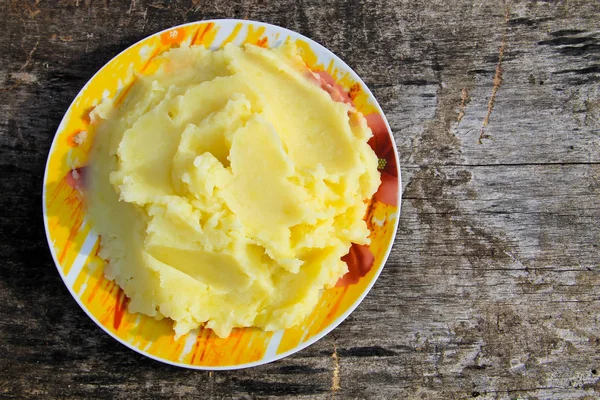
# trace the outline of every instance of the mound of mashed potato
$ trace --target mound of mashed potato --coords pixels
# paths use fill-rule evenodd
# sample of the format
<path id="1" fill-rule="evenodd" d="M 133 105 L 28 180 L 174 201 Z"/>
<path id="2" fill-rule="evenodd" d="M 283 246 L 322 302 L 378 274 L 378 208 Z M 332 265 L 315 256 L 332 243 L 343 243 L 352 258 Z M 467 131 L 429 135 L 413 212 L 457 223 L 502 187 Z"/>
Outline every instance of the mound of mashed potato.
<path id="1" fill-rule="evenodd" d="M 118 284 L 130 299 L 128 311 L 172 319 L 177 337 L 203 325 L 222 337 L 227 337 L 233 328 L 254 326 L 270 331 L 288 328 L 303 321 L 316 305 L 322 289 L 332 287 L 348 268 L 340 258 L 348 253 L 351 243 L 368 244 L 369 231 L 363 219 L 366 209 L 365 200 L 372 196 L 380 182 L 376 156 L 367 143 L 372 134 L 363 117 L 347 104 L 336 102 L 313 80 L 293 44 L 288 43 L 272 51 L 249 44 L 242 48 L 230 44 L 215 52 L 199 46 L 175 48 L 161 55 L 159 71 L 149 76 L 140 76 L 119 105 L 107 98 L 92 113 L 96 134 L 86 177 L 88 214 L 101 238 L 100 256 L 107 261 L 104 275 Z"/>

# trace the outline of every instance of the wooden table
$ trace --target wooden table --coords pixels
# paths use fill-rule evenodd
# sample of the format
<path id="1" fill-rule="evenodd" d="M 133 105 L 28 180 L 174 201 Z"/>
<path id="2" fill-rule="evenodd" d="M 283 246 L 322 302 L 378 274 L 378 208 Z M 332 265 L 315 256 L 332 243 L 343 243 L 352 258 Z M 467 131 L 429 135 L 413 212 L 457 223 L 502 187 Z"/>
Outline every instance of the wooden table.
<path id="1" fill-rule="evenodd" d="M 595 399 L 600 397 L 600 66 L 600 3 L 596 1 L 516 1 L 504 3 L 492 0 L 370 1 L 195 1 L 4 1 L 0 1 L 0 228 L 0 397 L 153 398 L 243 398 L 288 397 L 336 399 L 364 398 Z M 293 29 L 325 45 L 355 69 L 379 99 L 394 131 L 401 159 L 404 190 L 400 227 L 391 257 L 376 285 L 358 309 L 337 329 L 313 346 L 281 361 L 252 369 L 212 373 L 180 369 L 152 361 L 124 347 L 97 328 L 73 300 L 60 279 L 47 248 L 41 213 L 42 176 L 49 146 L 62 115 L 80 88 L 106 61 L 137 40 L 162 29 L 188 21 L 228 17 L 260 20 Z"/>

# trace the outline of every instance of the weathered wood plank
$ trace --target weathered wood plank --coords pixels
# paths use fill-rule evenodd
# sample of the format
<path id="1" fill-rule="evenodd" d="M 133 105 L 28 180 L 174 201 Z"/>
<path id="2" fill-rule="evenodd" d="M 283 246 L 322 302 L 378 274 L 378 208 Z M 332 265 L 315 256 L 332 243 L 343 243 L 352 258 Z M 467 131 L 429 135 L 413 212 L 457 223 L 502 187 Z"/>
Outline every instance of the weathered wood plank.
<path id="1" fill-rule="evenodd" d="M 258 0 L 224 2 L 135 0 L 130 2 L 77 0 L 50 2 L 2 0 L 0 8 L 0 140 L 0 256 L 0 394 L 7 398 L 48 397 L 107 398 L 155 397 L 256 398 L 469 398 L 492 399 L 535 398 L 591 399 L 600 397 L 600 229 L 597 222 L 600 215 L 600 3 L 592 1 L 510 1 L 468 0 L 413 2 L 386 0 L 321 2 L 316 0 L 265 2 Z M 193 20 L 224 17 L 257 19 L 294 29 L 327 46 L 356 69 L 381 102 L 394 131 L 401 157 L 405 193 L 399 232 L 389 262 L 371 293 L 347 321 L 325 338 L 302 352 L 270 365 L 240 371 L 208 373 L 171 368 L 135 354 L 104 334 L 75 304 L 57 275 L 45 243 L 41 214 L 41 181 L 47 151 L 60 118 L 82 85 L 110 58 L 140 38 L 170 26 Z"/>

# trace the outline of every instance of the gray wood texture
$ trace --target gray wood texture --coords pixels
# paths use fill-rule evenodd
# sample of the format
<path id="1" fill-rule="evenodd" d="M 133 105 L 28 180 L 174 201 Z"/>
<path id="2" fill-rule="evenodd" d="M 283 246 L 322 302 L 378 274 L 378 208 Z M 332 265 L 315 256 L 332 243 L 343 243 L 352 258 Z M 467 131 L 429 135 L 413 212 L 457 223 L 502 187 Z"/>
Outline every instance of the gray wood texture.
<path id="1" fill-rule="evenodd" d="M 0 343 L 0 398 L 185 398 L 426 399 L 600 399 L 600 79 L 600 5 L 599 1 L 387 0 L 353 1 L 284 0 L 194 1 L 0 1 Z M 180 369 L 155 362 L 125 348 L 96 327 L 73 300 L 59 278 L 46 245 L 41 214 L 41 189 L 44 164 L 55 129 L 72 99 L 94 72 L 121 50 L 149 34 L 180 23 L 209 18 L 247 18 L 273 23 L 298 31 L 325 45 L 352 66 L 372 89 L 391 122 L 401 158 L 404 191 L 400 227 L 390 259 L 371 293 L 344 323 L 321 341 L 284 360 L 252 369 L 212 373 Z"/>

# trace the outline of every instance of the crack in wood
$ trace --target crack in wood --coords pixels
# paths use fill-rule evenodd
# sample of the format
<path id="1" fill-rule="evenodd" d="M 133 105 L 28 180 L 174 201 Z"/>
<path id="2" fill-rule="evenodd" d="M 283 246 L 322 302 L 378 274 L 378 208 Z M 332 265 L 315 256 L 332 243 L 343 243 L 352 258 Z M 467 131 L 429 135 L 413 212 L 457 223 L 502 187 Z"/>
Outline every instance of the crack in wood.
<path id="1" fill-rule="evenodd" d="M 497 93 L 503 81 L 503 72 L 502 63 L 507 43 L 507 36 L 510 17 L 510 3 L 505 4 L 504 30 L 499 51 L 495 74 L 493 80 L 493 84 L 492 93 L 488 102 L 487 112 L 481 128 L 478 140 L 478 144 L 482 144 L 482 139 L 491 137 L 485 133 L 485 128 L 489 123 L 494 106 Z"/>
<path id="2" fill-rule="evenodd" d="M 209 371 L 208 374 L 208 398 L 212 399 L 215 397 L 214 394 L 215 388 L 214 390 L 215 382 L 214 373 L 213 371 Z"/>
<path id="3" fill-rule="evenodd" d="M 36 42 L 32 48 L 27 54 L 27 57 L 25 62 L 18 71 L 22 71 L 29 66 L 32 60 L 33 55 L 37 49 L 39 44 L 40 40 L 41 39 L 37 38 Z M 21 46 L 25 51 L 24 44 L 22 42 Z"/>
<path id="4" fill-rule="evenodd" d="M 22 16 L 24 13 L 30 19 L 36 18 L 41 12 L 39 6 L 40 0 L 35 0 L 32 5 L 28 3 L 30 2 L 25 2 L 16 0 L 12 0 L 9 6 L 9 12 L 14 15 L 18 16 Z"/>
<path id="5" fill-rule="evenodd" d="M 469 95 L 468 89 L 466 87 L 462 89 L 461 94 L 461 101 L 459 107 L 459 113 L 457 116 L 457 124 L 460 123 L 465 114 L 466 106 L 470 100 Z"/>
<path id="6" fill-rule="evenodd" d="M 331 356 L 333 360 L 332 381 L 331 387 L 331 391 L 335 392 L 341 389 L 340 382 L 339 372 L 340 368 L 339 362 L 339 358 L 337 350 L 337 345 L 335 337 L 333 343 L 333 352 Z"/>
<path id="7" fill-rule="evenodd" d="M 18 79 L 11 85 L 6 87 L 0 88 L 0 93 L 3 92 L 7 92 L 13 90 L 17 88 L 23 83 L 22 80 Z"/>
<path id="8" fill-rule="evenodd" d="M 25 49 L 24 44 L 25 39 L 23 39 L 21 46 L 26 53 L 27 57 L 24 63 L 17 72 L 11 74 L 11 76 L 14 80 L 13 84 L 9 85 L 10 86 L 0 88 L 0 93 L 10 91 L 16 89 L 25 83 L 26 84 L 37 82 L 37 77 L 34 75 L 29 73 L 23 72 L 31 63 L 33 55 L 37 49 L 39 45 L 40 40 L 38 36 L 35 44 L 34 44 L 32 48 L 28 53 Z"/>

